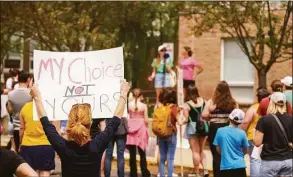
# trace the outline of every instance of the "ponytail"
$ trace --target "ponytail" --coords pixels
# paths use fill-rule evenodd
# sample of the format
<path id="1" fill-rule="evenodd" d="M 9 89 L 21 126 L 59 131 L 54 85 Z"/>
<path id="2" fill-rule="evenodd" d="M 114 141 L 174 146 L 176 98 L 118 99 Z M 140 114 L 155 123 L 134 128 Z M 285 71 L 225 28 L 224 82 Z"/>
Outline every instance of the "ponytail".
<path id="1" fill-rule="evenodd" d="M 91 120 L 91 111 L 90 106 L 87 106 L 87 104 L 77 104 L 72 107 L 70 111 L 66 129 L 66 131 L 68 135 L 68 139 L 71 140 L 75 141 L 77 144 L 81 146 L 87 143 L 91 139 L 90 132 L 90 128 L 92 123 Z"/>
<path id="2" fill-rule="evenodd" d="M 70 138 L 74 139 L 75 142 L 81 146 L 87 143 L 90 139 L 90 131 L 88 131 L 88 130 L 85 126 L 80 123 L 76 123 L 76 125 L 74 125 L 68 134 L 70 137 Z"/>
<path id="3" fill-rule="evenodd" d="M 140 96 L 142 95 L 140 89 L 139 88 L 135 88 L 133 91 L 133 95 L 135 100 L 135 111 L 138 111 L 138 107 L 137 102 Z"/>

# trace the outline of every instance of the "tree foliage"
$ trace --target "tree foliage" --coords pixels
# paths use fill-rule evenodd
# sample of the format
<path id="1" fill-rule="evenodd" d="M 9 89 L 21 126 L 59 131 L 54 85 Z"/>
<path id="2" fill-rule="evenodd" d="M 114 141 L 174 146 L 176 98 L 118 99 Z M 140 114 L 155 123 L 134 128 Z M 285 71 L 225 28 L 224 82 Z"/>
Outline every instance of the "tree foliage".
<path id="1" fill-rule="evenodd" d="M 63 2 L 1 2 L 1 7 L 4 6 L 1 12 L 1 18 L 3 13 L 11 15 L 5 17 L 8 30 L 12 26 L 16 26 L 16 32 L 21 31 L 21 37 L 26 40 L 34 41 L 35 48 L 43 50 L 58 51 L 79 51 L 96 50 L 120 46 L 124 45 L 126 75 L 128 79 L 132 79 L 135 82 L 133 86 L 137 86 L 136 81 L 140 79 L 136 76 L 147 78 L 150 58 L 154 56 L 154 49 L 163 42 L 177 42 L 179 10 L 183 7 L 184 3 L 180 2 L 74 2 L 67 1 Z"/>
<path id="2" fill-rule="evenodd" d="M 242 2 L 190 2 L 185 11 L 184 15 L 191 17 L 195 20 L 195 25 L 191 27 L 193 30 L 195 35 L 200 35 L 204 32 L 216 28 L 220 29 L 227 37 L 231 37 L 235 39 L 242 50 L 247 56 L 250 62 L 256 69 L 258 73 L 259 86 L 266 87 L 266 74 L 271 68 L 274 63 L 281 62 L 292 59 L 292 1 L 279 3 L 267 2 L 262 2 L 244 1 Z M 269 57 L 265 57 L 267 53 Z"/>

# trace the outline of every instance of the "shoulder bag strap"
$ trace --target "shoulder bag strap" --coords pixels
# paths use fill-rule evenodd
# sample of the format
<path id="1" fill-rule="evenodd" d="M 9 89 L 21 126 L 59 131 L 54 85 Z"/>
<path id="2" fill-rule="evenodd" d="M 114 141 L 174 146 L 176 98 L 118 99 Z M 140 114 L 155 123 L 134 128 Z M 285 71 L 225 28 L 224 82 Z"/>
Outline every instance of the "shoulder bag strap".
<path id="1" fill-rule="evenodd" d="M 275 119 L 277 122 L 279 126 L 282 131 L 286 142 L 289 146 L 291 149 L 292 147 L 291 148 L 292 145 L 289 141 L 285 130 L 282 124 L 279 119 L 275 114 L 271 114 Z"/>
<path id="2" fill-rule="evenodd" d="M 201 112 L 199 113 L 197 109 L 192 106 L 192 105 L 187 102 L 188 105 L 195 111 L 199 114 L 201 114 L 203 108 L 203 104 L 201 107 Z M 189 117 L 190 122 L 192 122 L 190 116 Z"/>

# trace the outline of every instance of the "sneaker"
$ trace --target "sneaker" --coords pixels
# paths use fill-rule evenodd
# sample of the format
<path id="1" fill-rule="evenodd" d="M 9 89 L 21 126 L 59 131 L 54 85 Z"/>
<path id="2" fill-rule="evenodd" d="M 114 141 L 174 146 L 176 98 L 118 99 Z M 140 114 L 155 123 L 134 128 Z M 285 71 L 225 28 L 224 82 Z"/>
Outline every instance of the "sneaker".
<path id="1" fill-rule="evenodd" d="M 204 177 L 209 177 L 209 171 L 206 169 L 204 169 Z"/>

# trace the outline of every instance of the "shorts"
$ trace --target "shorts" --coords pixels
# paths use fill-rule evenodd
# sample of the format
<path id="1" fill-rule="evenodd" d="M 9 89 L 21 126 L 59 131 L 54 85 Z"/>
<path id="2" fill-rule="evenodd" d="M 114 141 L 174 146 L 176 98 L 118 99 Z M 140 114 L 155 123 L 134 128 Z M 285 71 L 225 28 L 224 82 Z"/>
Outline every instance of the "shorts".
<path id="1" fill-rule="evenodd" d="M 20 150 L 20 154 L 25 161 L 35 170 L 48 171 L 54 170 L 55 168 L 55 152 L 53 148 L 49 145 L 40 145 L 36 146 L 21 146 Z"/>
<path id="2" fill-rule="evenodd" d="M 191 134 L 187 133 L 190 131 L 187 130 L 189 126 L 186 126 L 186 129 L 184 134 L 184 138 L 188 139 L 199 138 L 200 137 L 199 134 L 195 133 L 196 134 Z"/>
<path id="3" fill-rule="evenodd" d="M 268 161 L 266 160 L 261 160 L 261 164 L 259 174 L 259 176 L 273 177 L 278 176 L 292 176 L 292 159 L 288 159 L 286 160 L 279 161 L 277 160 Z"/>
<path id="4" fill-rule="evenodd" d="M 193 80 L 183 80 L 183 88 L 187 88 L 191 85 L 195 85 L 195 81 Z"/>
<path id="5" fill-rule="evenodd" d="M 155 78 L 155 86 L 153 87 L 158 88 L 166 88 L 171 87 L 171 77 L 172 77 L 170 73 L 156 73 Z"/>

